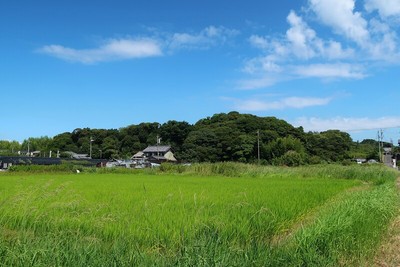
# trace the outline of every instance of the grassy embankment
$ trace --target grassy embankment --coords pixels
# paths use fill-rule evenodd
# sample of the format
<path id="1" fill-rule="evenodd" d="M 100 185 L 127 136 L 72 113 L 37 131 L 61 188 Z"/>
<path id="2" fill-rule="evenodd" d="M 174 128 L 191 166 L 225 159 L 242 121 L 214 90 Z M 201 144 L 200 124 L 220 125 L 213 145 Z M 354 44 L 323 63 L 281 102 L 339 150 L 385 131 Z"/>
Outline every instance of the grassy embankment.
<path id="1" fill-rule="evenodd" d="M 260 167 L 248 165 L 224 163 L 194 165 L 190 168 L 165 165 L 159 170 L 132 171 L 120 170 L 86 170 L 100 173 L 62 174 L 57 172 L 44 174 L 10 173 L 0 175 L 0 266 L 83 266 L 204 265 L 241 266 L 245 265 L 268 266 L 316 266 L 359 265 L 371 259 L 387 226 L 397 211 L 398 197 L 394 184 L 397 172 L 378 166 L 313 166 L 297 168 Z"/>

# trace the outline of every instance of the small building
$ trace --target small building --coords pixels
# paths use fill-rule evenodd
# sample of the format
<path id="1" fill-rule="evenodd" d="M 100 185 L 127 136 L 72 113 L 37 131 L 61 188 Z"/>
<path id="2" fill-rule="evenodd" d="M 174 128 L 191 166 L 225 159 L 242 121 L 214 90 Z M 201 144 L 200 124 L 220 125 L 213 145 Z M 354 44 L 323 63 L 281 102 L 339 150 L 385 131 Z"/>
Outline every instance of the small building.
<path id="1" fill-rule="evenodd" d="M 16 153 L 20 156 L 35 157 L 39 157 L 41 153 L 41 151 L 19 151 Z"/>
<path id="2" fill-rule="evenodd" d="M 384 147 L 383 150 L 383 155 L 382 160 L 384 164 L 390 167 L 394 167 L 394 163 L 392 159 L 392 148 L 390 147 Z"/>
<path id="3" fill-rule="evenodd" d="M 131 157 L 131 160 L 136 161 L 141 161 L 145 158 L 145 154 L 142 152 L 144 151 L 140 151 L 138 152 Z"/>
<path id="4" fill-rule="evenodd" d="M 364 158 L 358 158 L 354 160 L 358 163 L 356 164 L 362 164 L 367 162 L 368 161 Z"/>
<path id="5" fill-rule="evenodd" d="M 70 151 L 66 151 L 68 152 L 64 152 L 64 153 L 69 155 L 71 157 L 69 158 L 81 160 L 82 159 L 91 159 L 91 157 L 87 154 L 80 154 Z"/>

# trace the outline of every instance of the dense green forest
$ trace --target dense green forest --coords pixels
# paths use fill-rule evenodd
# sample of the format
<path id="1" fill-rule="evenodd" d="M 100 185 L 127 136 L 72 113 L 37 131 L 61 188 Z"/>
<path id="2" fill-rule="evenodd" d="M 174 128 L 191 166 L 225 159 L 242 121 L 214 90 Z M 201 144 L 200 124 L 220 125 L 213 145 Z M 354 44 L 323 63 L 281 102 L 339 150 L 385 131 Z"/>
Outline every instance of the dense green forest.
<path id="1" fill-rule="evenodd" d="M 176 121 L 172 120 L 162 124 L 155 122 L 132 125 L 118 129 L 101 129 L 79 128 L 72 131 L 59 134 L 53 137 L 28 138 L 22 143 L 6 141 L 0 141 L 0 154 L 5 155 L 13 155 L 20 150 L 28 150 L 28 143 L 30 151 L 41 151 L 42 156 L 49 156 L 49 151 L 53 151 L 53 157 L 58 150 L 64 156 L 66 151 L 88 154 L 91 140 L 93 158 L 127 158 L 150 145 L 155 145 L 158 135 L 161 139 L 161 144 L 171 145 L 176 157 L 182 162 L 216 162 L 223 161 L 256 162 L 260 153 L 261 163 L 266 164 L 294 166 L 309 163 L 313 164 L 324 162 L 341 162 L 355 158 L 378 159 L 378 142 L 374 140 L 365 140 L 359 143 L 353 142 L 349 134 L 338 130 L 330 130 L 322 132 L 304 132 L 302 127 L 294 127 L 285 121 L 272 117 L 263 117 L 235 112 L 217 114 L 200 120 L 193 125 L 183 121 Z"/>

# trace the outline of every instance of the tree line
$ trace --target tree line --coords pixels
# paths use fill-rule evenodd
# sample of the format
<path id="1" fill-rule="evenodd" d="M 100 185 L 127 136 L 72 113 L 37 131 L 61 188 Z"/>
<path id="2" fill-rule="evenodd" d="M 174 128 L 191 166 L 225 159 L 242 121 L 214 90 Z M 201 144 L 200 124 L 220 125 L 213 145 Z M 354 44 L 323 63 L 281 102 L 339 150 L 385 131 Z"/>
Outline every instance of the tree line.
<path id="1" fill-rule="evenodd" d="M 161 145 L 170 145 L 177 159 L 184 162 L 209 162 L 232 161 L 254 163 L 259 160 L 263 164 L 269 164 L 295 166 L 303 164 L 313 164 L 325 162 L 339 162 L 348 160 L 355 157 L 360 157 L 378 159 L 378 146 L 375 140 L 365 140 L 360 143 L 353 142 L 349 134 L 338 130 L 331 130 L 320 132 L 305 132 L 302 127 L 295 127 L 283 120 L 272 117 L 260 117 L 249 114 L 241 114 L 237 112 L 216 114 L 200 120 L 194 124 L 189 124 L 188 122 L 171 120 L 162 124 L 156 122 L 131 125 L 117 129 L 100 129 L 78 128 L 70 132 L 61 133 L 51 138 L 50 137 L 28 138 L 21 143 L 6 141 L 0 141 L 0 154 L 14 155 L 19 150 L 28 150 L 28 144 L 30 151 L 41 151 L 43 156 L 49 156 L 49 151 L 53 151 L 53 157 L 58 150 L 62 157 L 66 156 L 65 151 L 72 151 L 78 153 L 89 154 L 90 146 L 92 146 L 92 157 L 108 159 L 113 158 L 127 158 L 150 145 L 155 145 L 157 137 L 161 138 Z"/>

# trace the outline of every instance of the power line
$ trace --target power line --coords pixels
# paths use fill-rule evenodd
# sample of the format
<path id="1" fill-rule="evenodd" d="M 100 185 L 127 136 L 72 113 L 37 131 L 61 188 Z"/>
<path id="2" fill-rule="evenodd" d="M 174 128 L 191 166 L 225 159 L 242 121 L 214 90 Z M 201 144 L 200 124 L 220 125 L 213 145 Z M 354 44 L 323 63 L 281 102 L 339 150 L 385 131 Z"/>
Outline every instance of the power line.
<path id="1" fill-rule="evenodd" d="M 350 132 L 365 131 L 372 130 L 370 131 L 375 130 L 382 130 L 391 129 L 400 128 L 400 126 L 394 126 L 392 127 L 383 127 L 369 128 L 359 129 L 343 130 L 342 131 Z"/>

